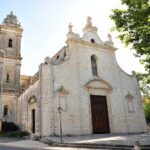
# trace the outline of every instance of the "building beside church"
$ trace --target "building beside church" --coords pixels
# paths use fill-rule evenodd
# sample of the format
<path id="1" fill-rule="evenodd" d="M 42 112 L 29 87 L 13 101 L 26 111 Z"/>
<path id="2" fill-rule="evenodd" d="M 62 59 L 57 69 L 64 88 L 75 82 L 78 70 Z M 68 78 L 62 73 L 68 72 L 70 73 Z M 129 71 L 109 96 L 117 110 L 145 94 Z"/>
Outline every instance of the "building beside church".
<path id="1" fill-rule="evenodd" d="M 116 60 L 115 54 L 116 48 L 114 48 L 110 34 L 107 41 L 103 42 L 97 34 L 97 27 L 93 26 L 90 16 L 87 18 L 87 22 L 83 30 L 83 36 L 77 34 L 72 31 L 72 25 L 70 24 L 67 36 L 66 45 L 55 54 L 52 58 L 46 57 L 43 63 L 39 64 L 39 69 L 34 76 L 28 76 L 20 75 L 21 61 L 21 56 L 20 49 L 22 32 L 23 30 L 17 20 L 16 16 L 12 13 L 6 16 L 6 18 L 0 26 L 0 49 L 2 49 L 0 56 L 1 69 L 0 76 L 2 89 L 2 105 L 4 118 L 8 121 L 12 121 L 18 124 L 22 129 L 39 136 L 59 135 L 60 127 L 59 121 L 60 117 L 58 109 L 61 109 L 61 115 L 63 135 L 79 135 L 101 133 L 134 133 L 147 132 L 147 128 L 143 108 L 138 82 L 135 76 L 129 75 L 120 68 Z"/>

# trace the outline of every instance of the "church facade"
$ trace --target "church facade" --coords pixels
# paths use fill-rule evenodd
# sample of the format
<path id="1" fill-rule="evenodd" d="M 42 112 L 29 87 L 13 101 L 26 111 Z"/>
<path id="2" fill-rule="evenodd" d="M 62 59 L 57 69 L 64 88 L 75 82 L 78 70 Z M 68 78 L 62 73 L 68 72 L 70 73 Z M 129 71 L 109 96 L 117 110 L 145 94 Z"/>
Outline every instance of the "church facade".
<path id="1" fill-rule="evenodd" d="M 116 48 L 115 49 L 110 35 L 108 36 L 108 40 L 104 42 L 98 36 L 96 27 L 92 25 L 92 21 L 90 17 L 87 18 L 87 22 L 83 30 L 83 36 L 73 32 L 71 23 L 69 26 L 69 30 L 67 36 L 66 45 L 53 56 L 52 58 L 46 57 L 43 63 L 39 64 L 39 69 L 34 76 L 26 76 L 20 75 L 21 59 L 20 48 L 22 28 L 18 23 L 15 15 L 11 13 L 11 14 L 7 16 L 0 28 L 0 47 L 5 53 L 5 61 L 4 58 L 4 52 L 0 59 L 1 63 L 4 65 L 2 73 L 3 85 L 2 101 L 3 111 L 7 105 L 7 120 L 16 122 L 22 129 L 39 136 L 60 135 L 60 119 L 61 119 L 63 135 L 80 135 L 100 133 L 134 133 L 147 132 L 147 128 L 143 108 L 138 82 L 135 76 L 126 74 L 119 66 L 116 60 L 115 54 Z M 15 90 L 6 91 L 5 84 L 9 76 L 9 82 L 8 87 L 12 86 Z"/>

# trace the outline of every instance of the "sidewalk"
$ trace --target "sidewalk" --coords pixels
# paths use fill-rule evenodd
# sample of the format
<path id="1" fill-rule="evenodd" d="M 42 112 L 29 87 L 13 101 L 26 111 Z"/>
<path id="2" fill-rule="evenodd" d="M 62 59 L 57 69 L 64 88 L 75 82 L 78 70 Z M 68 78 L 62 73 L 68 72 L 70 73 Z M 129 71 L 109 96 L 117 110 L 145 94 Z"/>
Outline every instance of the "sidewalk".
<path id="1" fill-rule="evenodd" d="M 52 146 L 48 146 L 48 145 L 43 143 L 40 141 L 33 141 L 29 139 L 25 140 L 20 139 L 2 138 L 0 138 L 0 145 L 2 145 L 25 148 L 32 148 L 38 150 L 45 149 L 56 150 L 62 149 L 66 150 L 77 149 L 75 147 L 79 147 L 82 143 L 83 147 L 80 149 L 83 149 L 88 148 L 88 144 L 92 149 L 92 146 L 96 146 L 109 145 L 113 146 L 114 145 L 122 145 L 124 148 L 124 145 L 129 146 L 134 145 L 135 141 L 139 141 L 141 145 L 149 145 L 150 147 L 150 134 L 146 133 L 148 134 L 108 134 L 99 134 L 79 136 L 63 136 L 63 143 L 59 143 L 60 141 L 60 137 L 49 137 L 41 140 L 53 141 L 55 143 L 56 141 L 56 146 L 55 144 Z M 71 147 L 75 148 L 69 148 L 69 145 Z M 64 147 L 67 146 L 68 148 L 66 148 Z M 70 145 L 73 143 L 74 145 Z M 75 146 L 77 145 L 78 143 L 78 146 Z"/>
<path id="2" fill-rule="evenodd" d="M 143 134 L 97 134 L 81 136 L 64 136 L 63 138 L 63 142 L 66 143 L 83 143 L 100 144 L 110 144 L 127 145 L 135 145 L 133 144 L 137 141 L 139 141 L 141 145 L 150 145 L 150 133 L 147 133 Z M 48 137 L 50 138 L 46 138 L 46 140 L 50 140 L 56 142 L 60 142 L 60 137 Z"/>

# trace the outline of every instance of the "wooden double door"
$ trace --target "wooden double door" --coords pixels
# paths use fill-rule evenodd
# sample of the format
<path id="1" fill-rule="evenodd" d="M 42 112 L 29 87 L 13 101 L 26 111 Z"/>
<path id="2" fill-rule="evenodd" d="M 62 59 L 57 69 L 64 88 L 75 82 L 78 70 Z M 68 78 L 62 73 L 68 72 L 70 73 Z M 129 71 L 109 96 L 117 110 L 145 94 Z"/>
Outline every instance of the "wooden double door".
<path id="1" fill-rule="evenodd" d="M 92 95 L 90 96 L 91 100 L 91 105 L 92 117 L 93 133 L 110 133 L 109 123 L 108 114 L 107 103 L 106 96 L 102 96 Z"/>

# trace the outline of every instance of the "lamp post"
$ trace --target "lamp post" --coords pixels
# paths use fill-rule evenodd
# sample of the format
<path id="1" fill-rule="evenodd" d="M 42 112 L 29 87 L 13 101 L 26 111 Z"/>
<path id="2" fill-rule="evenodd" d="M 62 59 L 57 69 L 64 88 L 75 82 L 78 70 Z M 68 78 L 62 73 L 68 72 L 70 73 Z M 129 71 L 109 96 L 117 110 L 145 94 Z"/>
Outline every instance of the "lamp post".
<path id="1" fill-rule="evenodd" d="M 62 135 L 62 123 L 61 118 L 62 108 L 60 107 L 58 107 L 58 111 L 60 116 L 59 119 L 60 117 L 60 142 L 63 142 Z"/>
<path id="2" fill-rule="evenodd" d="M 2 99 L 3 91 L 3 80 L 4 66 L 5 56 L 5 52 L 2 48 L 0 51 L 0 53 L 3 53 L 3 62 L 2 67 L 1 78 L 1 82 L 0 93 L 0 131 L 2 129 L 1 126 L 2 127 L 3 113 L 3 99 L 2 101 L 3 97 Z"/>

